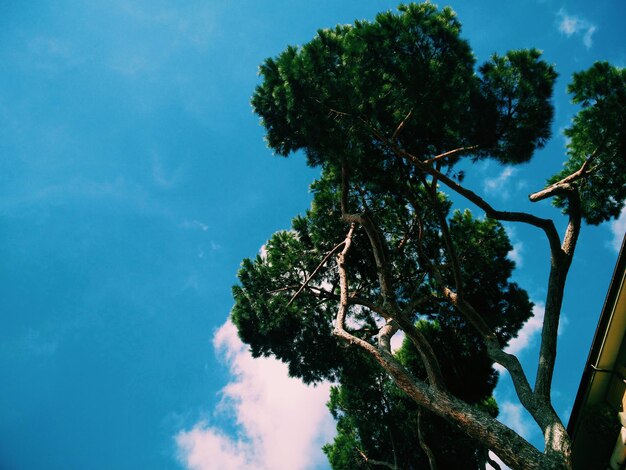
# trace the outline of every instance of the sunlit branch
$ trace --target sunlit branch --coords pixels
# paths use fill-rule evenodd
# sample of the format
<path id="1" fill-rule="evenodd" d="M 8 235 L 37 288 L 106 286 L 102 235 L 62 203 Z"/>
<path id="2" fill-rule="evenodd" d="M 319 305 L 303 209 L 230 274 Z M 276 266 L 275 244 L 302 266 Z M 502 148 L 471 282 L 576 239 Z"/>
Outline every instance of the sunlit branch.
<path id="1" fill-rule="evenodd" d="M 431 164 L 446 158 L 463 153 L 470 152 L 479 148 L 478 144 L 473 146 L 457 148 L 443 153 L 429 159 L 422 162 L 425 164 Z"/>

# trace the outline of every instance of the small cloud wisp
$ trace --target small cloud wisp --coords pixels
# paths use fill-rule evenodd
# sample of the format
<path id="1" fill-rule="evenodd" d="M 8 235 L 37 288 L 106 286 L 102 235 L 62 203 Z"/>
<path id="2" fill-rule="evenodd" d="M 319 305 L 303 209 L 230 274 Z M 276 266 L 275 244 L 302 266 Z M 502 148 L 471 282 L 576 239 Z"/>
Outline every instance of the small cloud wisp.
<path id="1" fill-rule="evenodd" d="M 564 9 L 560 9 L 557 15 L 558 30 L 568 38 L 574 35 L 582 36 L 582 41 L 586 49 L 590 49 L 593 44 L 593 35 L 596 31 L 597 27 L 585 19 L 572 15 L 568 15 Z"/>

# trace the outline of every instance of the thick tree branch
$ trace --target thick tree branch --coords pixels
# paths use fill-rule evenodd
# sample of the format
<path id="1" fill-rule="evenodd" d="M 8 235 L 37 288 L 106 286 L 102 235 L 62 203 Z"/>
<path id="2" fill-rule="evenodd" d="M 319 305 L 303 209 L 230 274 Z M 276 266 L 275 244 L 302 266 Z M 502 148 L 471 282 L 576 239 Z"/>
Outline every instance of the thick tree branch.
<path id="1" fill-rule="evenodd" d="M 588 176 L 594 172 L 598 167 L 597 164 L 594 168 L 590 166 L 599 151 L 604 145 L 604 140 L 583 163 L 577 171 L 541 190 L 529 195 L 529 200 L 533 202 L 537 202 L 564 192 L 569 192 L 571 188 L 571 183 Z"/>
<path id="2" fill-rule="evenodd" d="M 341 209 L 343 220 L 349 223 L 361 225 L 365 230 L 370 242 L 376 265 L 384 306 L 395 304 L 395 297 L 393 291 L 387 263 L 385 245 L 372 220 L 367 215 L 355 214 L 349 213 L 348 208 L 348 171 L 347 164 L 343 163 L 342 168 Z"/>
<path id="3" fill-rule="evenodd" d="M 444 382 L 439 363 L 432 347 L 426 338 L 412 323 L 402 316 L 396 302 L 386 256 L 387 252 L 384 239 L 370 217 L 360 215 L 350 214 L 348 210 L 348 168 L 344 162 L 342 170 L 341 207 L 342 219 L 353 224 L 358 223 L 364 228 L 369 238 L 372 251 L 374 255 L 383 301 L 382 310 L 388 313 L 382 315 L 388 320 L 394 319 L 411 340 L 416 347 L 424 364 L 430 383 L 437 388 L 445 388 Z"/>
<path id="4" fill-rule="evenodd" d="M 379 347 L 386 350 L 390 353 L 392 352 L 391 347 L 391 339 L 395 333 L 399 330 L 399 325 L 395 320 L 391 319 L 386 322 L 386 323 L 379 331 L 378 337 L 378 341 Z"/>
<path id="5" fill-rule="evenodd" d="M 561 468 L 557 460 L 544 455 L 516 433 L 490 416 L 447 393 L 429 386 L 413 377 L 392 355 L 349 333 L 342 328 L 341 311 L 345 305 L 339 305 L 337 321 L 334 334 L 345 341 L 361 348 L 369 354 L 387 371 L 398 387 L 419 404 L 464 430 L 468 435 L 494 450 L 507 465 L 516 468 L 522 468 L 530 470 L 548 468 Z"/>
<path id="6" fill-rule="evenodd" d="M 352 238 L 355 228 L 355 224 L 352 223 L 345 239 L 343 249 L 337 256 L 337 261 L 339 270 L 340 286 L 340 302 L 337 317 L 337 323 L 335 328 L 345 332 L 345 321 L 348 305 L 348 289 L 347 276 L 345 266 L 345 257 L 350 248 L 352 242 Z"/>
<path id="7" fill-rule="evenodd" d="M 495 335 L 489 330 L 487 325 L 481 324 L 482 318 L 467 301 L 459 297 L 453 292 L 448 289 L 444 292 L 449 299 L 464 315 L 470 322 L 474 323 L 486 344 L 489 357 L 493 360 L 507 369 L 511 376 L 516 392 L 521 403 L 529 412 L 543 431 L 546 448 L 546 452 L 551 455 L 561 456 L 566 462 L 570 461 L 571 451 L 565 428 L 550 403 L 550 398 L 532 390 L 521 365 L 517 357 L 503 351 Z M 542 349 L 544 340 L 542 331 Z M 558 316 L 556 328 L 558 328 Z M 556 340 L 552 343 L 556 346 Z"/>
<path id="8" fill-rule="evenodd" d="M 349 302 L 347 273 L 345 259 L 351 245 L 355 225 L 351 224 L 343 249 L 337 256 L 340 285 L 340 300 L 333 334 L 347 342 L 359 347 L 369 354 L 389 373 L 396 385 L 418 403 L 438 415 L 462 428 L 468 435 L 494 450 L 508 466 L 531 470 L 543 468 L 558 468 L 564 466 L 557 460 L 559 456 L 544 455 L 513 431 L 487 414 L 473 407 L 444 391 L 416 379 L 385 349 L 377 348 L 371 344 L 345 331 L 345 320 Z"/>
<path id="9" fill-rule="evenodd" d="M 535 391 L 537 395 L 549 401 L 557 349 L 558 328 L 566 280 L 579 236 L 581 224 L 581 208 L 579 192 L 577 188 L 572 187 L 566 194 L 569 201 L 569 221 L 560 251 L 557 256 L 552 256 L 544 316 L 539 360 L 535 385 Z"/>
<path id="10" fill-rule="evenodd" d="M 426 164 L 415 156 L 404 150 L 395 143 L 388 139 L 366 121 L 362 119 L 360 120 L 369 128 L 372 133 L 380 142 L 385 144 L 399 157 L 404 159 L 412 164 L 418 169 L 425 173 L 435 177 L 451 189 L 461 195 L 480 208 L 485 211 L 488 217 L 499 220 L 525 223 L 534 226 L 543 230 L 547 237 L 552 251 L 554 252 L 560 250 L 560 238 L 552 220 L 540 218 L 531 214 L 521 212 L 499 211 L 495 209 L 488 203 L 474 192 L 462 186 L 458 183 L 441 172 L 431 166 Z"/>

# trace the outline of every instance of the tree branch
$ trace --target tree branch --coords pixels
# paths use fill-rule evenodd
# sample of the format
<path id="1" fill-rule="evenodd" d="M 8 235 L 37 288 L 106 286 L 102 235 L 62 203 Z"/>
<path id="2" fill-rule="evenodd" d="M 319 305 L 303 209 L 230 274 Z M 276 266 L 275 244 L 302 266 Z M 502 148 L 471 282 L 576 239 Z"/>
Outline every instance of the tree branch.
<path id="1" fill-rule="evenodd" d="M 532 202 L 537 202 L 561 193 L 569 191 L 571 183 L 588 176 L 599 167 L 597 166 L 589 168 L 599 151 L 604 145 L 604 140 L 583 163 L 577 171 L 541 190 L 529 195 L 529 200 Z"/>
<path id="2" fill-rule="evenodd" d="M 437 465 L 434 453 L 432 451 L 426 442 L 422 427 L 422 410 L 421 406 L 418 410 L 417 420 L 418 436 L 419 442 L 422 449 L 426 455 L 428 459 L 431 470 L 437 470 Z"/>
<path id="3" fill-rule="evenodd" d="M 337 256 L 337 261 L 339 270 L 340 286 L 340 302 L 337 317 L 337 323 L 335 328 L 344 331 L 345 319 L 348 306 L 348 289 L 347 276 L 345 266 L 345 257 L 350 248 L 352 242 L 352 238 L 355 228 L 355 224 L 352 223 L 345 239 L 343 249 Z"/>
<path id="4" fill-rule="evenodd" d="M 370 130 L 375 137 L 382 143 L 386 144 L 397 156 L 406 160 L 423 172 L 435 177 L 451 189 L 461 195 L 480 208 L 485 211 L 488 217 L 499 220 L 525 223 L 534 226 L 543 230 L 547 237 L 552 251 L 554 252 L 560 250 L 560 238 L 552 220 L 538 217 L 531 214 L 521 212 L 499 211 L 495 209 L 488 203 L 474 192 L 464 187 L 430 165 L 428 165 L 415 156 L 404 150 L 395 143 L 385 137 L 365 120 L 360 119 Z"/>
<path id="5" fill-rule="evenodd" d="M 577 188 L 571 188 L 566 194 L 569 201 L 569 221 L 560 251 L 557 256 L 552 256 L 551 263 L 541 339 L 541 345 L 535 385 L 535 393 L 549 401 L 557 350 L 558 328 L 566 280 L 579 236 L 581 224 L 581 211 L 580 196 Z"/>
<path id="6" fill-rule="evenodd" d="M 373 465 L 382 466 L 386 467 L 392 470 L 400 470 L 396 465 L 385 461 L 382 461 L 369 458 L 362 450 L 357 448 L 356 450 L 357 450 L 366 463 Z"/>
<path id="7" fill-rule="evenodd" d="M 465 431 L 468 435 L 496 451 L 502 460 L 511 467 L 532 470 L 551 467 L 558 468 L 556 459 L 545 455 L 535 448 L 519 435 L 487 414 L 469 405 L 446 392 L 430 387 L 423 382 L 414 378 L 392 355 L 345 331 L 341 319 L 341 311 L 345 306 L 340 304 L 334 334 L 350 344 L 358 346 L 373 357 L 389 374 L 396 385 L 415 401 L 443 418 L 455 424 Z"/>
<path id="8" fill-rule="evenodd" d="M 355 214 L 349 213 L 348 208 L 348 168 L 345 161 L 342 166 L 341 208 L 343 221 L 353 224 L 357 223 L 364 228 L 369 239 L 376 265 L 384 306 L 395 303 L 391 280 L 389 275 L 386 257 L 386 251 L 381 237 L 372 221 L 367 215 Z"/>
<path id="9" fill-rule="evenodd" d="M 331 250 L 328 252 L 319 264 L 311 274 L 302 284 L 296 293 L 292 296 L 287 305 L 288 308 L 301 292 L 314 277 L 319 271 L 331 256 L 340 248 L 344 245 L 345 241 L 343 241 L 338 244 Z"/>
<path id="10" fill-rule="evenodd" d="M 558 456 L 544 455 L 513 431 L 487 414 L 473 407 L 444 391 L 416 379 L 386 350 L 377 348 L 368 342 L 356 337 L 345 330 L 345 318 L 349 303 L 348 294 L 348 285 L 345 258 L 350 248 L 355 225 L 351 224 L 343 249 L 337 256 L 337 260 L 340 282 L 340 300 L 333 334 L 347 342 L 361 348 L 375 359 L 389 374 L 397 386 L 419 404 L 460 427 L 470 436 L 496 451 L 502 460 L 509 466 L 533 470 L 552 466 L 556 468 Z"/>
<path id="11" fill-rule="evenodd" d="M 422 162 L 425 164 L 431 164 L 445 158 L 462 153 L 467 152 L 478 149 L 480 147 L 477 145 L 473 145 L 473 146 L 457 148 L 443 153 Z"/>
<path id="12" fill-rule="evenodd" d="M 378 343 L 380 347 L 386 350 L 391 354 L 391 339 L 399 329 L 398 322 L 393 319 L 389 319 L 386 323 L 380 330 L 378 334 Z"/>
<path id="13" fill-rule="evenodd" d="M 358 223 L 364 228 L 369 238 L 372 251 L 374 255 L 383 301 L 382 309 L 380 311 L 385 319 L 394 319 L 412 341 L 416 347 L 424 364 L 430 383 L 437 388 L 445 388 L 444 382 L 439 363 L 432 347 L 426 338 L 412 323 L 402 316 L 396 302 L 386 256 L 387 250 L 382 236 L 370 217 L 352 214 L 348 213 L 348 168 L 344 161 L 342 168 L 341 207 L 343 219 L 352 224 Z"/>
<path id="14" fill-rule="evenodd" d="M 400 123 L 394 132 L 391 139 L 395 140 L 404 127 L 407 121 L 410 117 L 413 111 L 413 107 L 411 109 Z"/>

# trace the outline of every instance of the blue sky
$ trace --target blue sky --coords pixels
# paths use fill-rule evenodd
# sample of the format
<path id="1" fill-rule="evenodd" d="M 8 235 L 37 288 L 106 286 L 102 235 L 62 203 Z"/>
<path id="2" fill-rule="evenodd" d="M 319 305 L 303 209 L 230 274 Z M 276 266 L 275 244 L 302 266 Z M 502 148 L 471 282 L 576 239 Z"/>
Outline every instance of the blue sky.
<path id="1" fill-rule="evenodd" d="M 395 8 L 396 2 L 248 0 L 235 2 L 138 0 L 97 2 L 44 0 L 28 2 L 0 2 L 0 315 L 0 468 L 12 469 L 290 469 L 327 468 L 319 445 L 332 436 L 332 423 L 324 408 L 328 384 L 310 390 L 288 379 L 280 365 L 268 360 L 253 363 L 226 321 L 232 304 L 231 290 L 241 258 L 255 255 L 273 231 L 288 228 L 292 217 L 308 208 L 308 186 L 317 173 L 298 156 L 287 159 L 273 157 L 263 143 L 263 131 L 249 105 L 259 63 L 290 45 L 306 43 L 319 28 L 373 17 L 377 11 Z M 564 91 L 571 73 L 602 59 L 625 67 L 624 1 L 494 1 L 452 3 L 480 63 L 492 53 L 526 47 L 539 47 L 560 74 L 555 90 L 554 139 L 531 163 L 515 169 L 481 163 L 466 182 L 500 207 L 514 207 L 564 221 L 548 202 L 530 206 L 525 197 L 561 167 L 564 142 L 561 132 L 576 110 Z M 625 215 L 616 223 L 584 228 L 566 294 L 554 393 L 555 409 L 567 419 L 617 254 L 617 241 L 625 233 Z M 540 317 L 547 275 L 546 246 L 539 233 L 511 225 L 517 280 L 530 292 Z M 540 446 L 541 436 L 520 411 L 505 376 L 497 391 L 503 419 Z M 536 322 L 530 322 L 515 346 L 526 366 L 536 358 Z M 279 459 L 286 446 L 294 451 Z"/>

